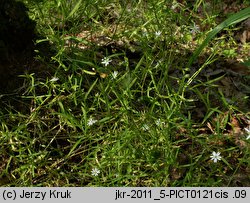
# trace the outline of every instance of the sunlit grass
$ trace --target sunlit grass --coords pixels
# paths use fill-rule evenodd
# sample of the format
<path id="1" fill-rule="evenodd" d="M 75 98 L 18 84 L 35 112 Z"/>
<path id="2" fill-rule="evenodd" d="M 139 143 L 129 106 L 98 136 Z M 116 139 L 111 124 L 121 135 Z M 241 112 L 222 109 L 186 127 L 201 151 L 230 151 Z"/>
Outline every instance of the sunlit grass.
<path id="1" fill-rule="evenodd" d="M 206 37 L 209 29 L 214 27 L 215 22 L 213 13 L 206 13 L 205 20 L 198 16 L 196 8 L 207 9 L 204 1 L 198 1 L 193 8 L 171 1 L 112 1 L 53 0 L 55 1 L 27 1 L 30 11 L 30 16 L 37 21 L 37 29 L 41 36 L 37 44 L 49 43 L 52 54 L 50 58 L 43 59 L 52 69 L 49 77 L 41 77 L 32 72 L 19 76 L 26 79 L 17 96 L 18 106 L 22 101 L 23 109 L 19 110 L 7 105 L 1 114 L 0 139 L 1 147 L 0 184 L 4 186 L 228 186 L 235 185 L 237 181 L 245 187 L 248 183 L 244 181 L 249 173 L 249 131 L 245 124 L 237 124 L 235 120 L 239 113 L 243 114 L 245 119 L 249 121 L 249 113 L 237 107 L 236 103 L 231 104 L 217 88 L 215 82 L 220 80 L 223 76 L 202 81 L 199 76 L 202 71 L 213 64 L 222 52 L 218 42 Z M 203 49 L 213 50 L 201 64 L 191 67 Z M 244 177 L 239 177 L 238 173 L 245 173 Z M 42 60 L 38 53 L 37 59 Z M 198 52 L 194 51 L 198 46 Z M 243 129 L 237 129 L 240 125 Z"/>

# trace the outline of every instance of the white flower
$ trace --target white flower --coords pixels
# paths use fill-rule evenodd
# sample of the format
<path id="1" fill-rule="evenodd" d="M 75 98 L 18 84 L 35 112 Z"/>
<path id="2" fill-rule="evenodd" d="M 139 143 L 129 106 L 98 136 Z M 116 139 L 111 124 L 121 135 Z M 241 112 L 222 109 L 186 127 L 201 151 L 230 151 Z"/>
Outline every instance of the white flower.
<path id="1" fill-rule="evenodd" d="M 211 160 L 213 160 L 215 164 L 219 159 L 220 161 L 222 157 L 220 156 L 220 152 L 217 152 L 217 153 L 214 151 L 213 150 L 211 157 L 210 155 Z"/>
<path id="2" fill-rule="evenodd" d="M 112 60 L 107 57 L 105 57 L 103 58 L 101 63 L 105 65 L 105 66 L 109 65 L 109 64 Z"/>
<path id="3" fill-rule="evenodd" d="M 147 124 L 143 124 L 142 129 L 144 131 L 148 131 L 149 130 L 149 126 Z"/>
<path id="4" fill-rule="evenodd" d="M 118 73 L 118 71 L 114 71 L 112 74 L 113 79 L 115 79 L 117 77 Z"/>
<path id="5" fill-rule="evenodd" d="M 159 37 L 160 36 L 162 32 L 160 31 L 156 31 L 155 33 L 156 37 Z"/>
<path id="6" fill-rule="evenodd" d="M 100 172 L 101 171 L 97 168 L 93 168 L 91 172 L 92 176 L 98 176 Z"/>
<path id="7" fill-rule="evenodd" d="M 157 126 L 161 126 L 162 124 L 166 124 L 162 121 L 160 120 L 162 119 L 157 119 L 155 122 Z"/>
<path id="8" fill-rule="evenodd" d="M 91 126 L 97 122 L 98 121 L 92 118 L 90 118 L 87 123 L 88 126 Z"/>
<path id="9" fill-rule="evenodd" d="M 194 34 L 199 32 L 200 30 L 199 26 L 194 23 L 194 24 L 191 28 L 191 33 Z"/>
<path id="10" fill-rule="evenodd" d="M 51 82 L 55 82 L 59 80 L 59 78 L 58 77 L 54 77 L 49 81 Z"/>
<path id="11" fill-rule="evenodd" d="M 247 133 L 247 139 L 246 137 L 247 140 L 250 139 L 250 125 L 248 128 L 244 128 L 244 129 Z"/>

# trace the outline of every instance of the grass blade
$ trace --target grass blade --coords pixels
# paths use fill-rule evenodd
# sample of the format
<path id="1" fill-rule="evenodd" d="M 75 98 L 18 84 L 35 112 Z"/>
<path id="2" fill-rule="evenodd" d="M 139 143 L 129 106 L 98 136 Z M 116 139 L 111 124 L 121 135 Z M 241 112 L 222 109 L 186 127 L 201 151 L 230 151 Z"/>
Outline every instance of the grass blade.
<path id="1" fill-rule="evenodd" d="M 79 0 L 72 10 L 67 17 L 68 18 L 69 18 L 74 15 L 74 14 L 79 8 L 81 6 L 82 0 Z"/>
<path id="2" fill-rule="evenodd" d="M 196 50 L 192 56 L 189 60 L 187 68 L 188 67 L 189 69 L 192 64 L 197 58 L 202 51 L 208 44 L 216 35 L 218 33 L 225 28 L 229 26 L 233 25 L 246 19 L 250 17 L 250 7 L 249 7 L 245 9 L 235 14 L 234 14 L 217 26 L 209 33 L 207 37 L 203 42 Z"/>

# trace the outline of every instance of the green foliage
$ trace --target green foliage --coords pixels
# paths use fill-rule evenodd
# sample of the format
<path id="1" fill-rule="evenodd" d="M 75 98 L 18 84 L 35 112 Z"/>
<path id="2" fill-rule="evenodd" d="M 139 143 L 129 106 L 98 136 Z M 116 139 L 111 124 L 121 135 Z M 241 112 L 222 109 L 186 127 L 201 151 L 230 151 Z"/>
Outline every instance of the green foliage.
<path id="1" fill-rule="evenodd" d="M 250 18 L 250 6 L 249 8 L 245 8 L 244 10 L 237 12 L 239 13 L 234 14 L 221 23 L 217 26 L 211 31 L 203 42 L 197 49 L 194 53 L 192 57 L 190 59 L 188 65 L 188 69 L 192 64 L 195 60 L 196 60 L 198 56 L 202 51 L 216 35 L 217 34 L 222 30 L 227 27 L 231 26 L 237 23 L 241 22 L 246 19 Z"/>
<path id="2" fill-rule="evenodd" d="M 243 10 L 224 21 L 207 34 L 206 31 L 215 26 L 214 10 L 207 11 L 208 6 L 205 1 L 196 1 L 195 6 L 181 4 L 176 1 L 165 1 L 151 0 L 147 1 L 91 0 L 55 0 L 53 1 L 25 1 L 30 10 L 30 15 L 37 23 L 37 29 L 42 37 L 36 42 L 40 45 L 50 44 L 44 55 L 42 50 L 37 50 L 37 58 L 45 64 L 41 75 L 35 72 L 28 72 L 20 76 L 25 81 L 14 97 L 16 106 L 12 107 L 7 95 L 0 95 L 5 101 L 0 116 L 0 154 L 0 185 L 5 186 L 237 186 L 237 180 L 246 187 L 250 178 L 246 175 L 240 180 L 238 174 L 246 174 L 249 167 L 249 142 L 246 130 L 236 128 L 241 125 L 247 127 L 241 119 L 241 124 L 234 123 L 237 116 L 249 121 L 249 114 L 228 99 L 218 87 L 218 83 L 225 75 L 202 74 L 206 67 L 213 67 L 218 58 L 226 54 L 225 49 L 219 47 L 222 43 L 227 44 L 223 38 L 219 43 L 214 38 L 221 30 L 238 22 L 249 16 L 249 8 Z M 195 64 L 203 50 L 209 53 L 201 63 Z M 221 157 L 216 163 L 211 160 L 218 151 Z M 227 50 L 236 50 L 233 43 Z M 198 14 L 201 8 L 205 15 Z"/>

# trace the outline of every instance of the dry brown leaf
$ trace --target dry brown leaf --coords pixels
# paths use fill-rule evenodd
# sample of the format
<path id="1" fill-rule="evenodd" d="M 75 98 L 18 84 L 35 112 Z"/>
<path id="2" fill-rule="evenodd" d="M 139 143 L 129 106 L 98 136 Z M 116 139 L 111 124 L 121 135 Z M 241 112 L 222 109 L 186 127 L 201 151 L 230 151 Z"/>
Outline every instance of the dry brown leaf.
<path id="1" fill-rule="evenodd" d="M 213 128 L 211 124 L 208 122 L 207 121 L 207 126 L 211 131 L 213 134 L 215 133 Z"/>
<path id="2" fill-rule="evenodd" d="M 236 117 L 232 117 L 230 124 L 231 124 L 232 128 L 233 134 L 237 134 L 241 133 L 241 130 L 239 122 Z"/>

